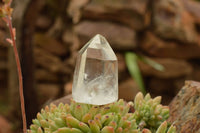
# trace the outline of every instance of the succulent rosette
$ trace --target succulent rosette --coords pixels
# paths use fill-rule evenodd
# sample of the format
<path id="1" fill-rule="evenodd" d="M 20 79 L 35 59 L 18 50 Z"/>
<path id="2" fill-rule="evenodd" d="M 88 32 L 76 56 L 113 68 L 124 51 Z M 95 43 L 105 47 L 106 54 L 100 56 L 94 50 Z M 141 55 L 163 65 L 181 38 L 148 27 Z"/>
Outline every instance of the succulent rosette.
<path id="1" fill-rule="evenodd" d="M 40 113 L 37 114 L 37 118 L 33 120 L 33 124 L 30 127 L 29 133 L 176 133 L 176 129 L 173 125 L 169 126 L 170 124 L 165 121 L 169 116 L 169 108 L 160 104 L 161 97 L 157 97 L 152 99 L 148 93 L 144 98 L 143 93 L 138 93 L 135 98 L 134 104 L 131 102 L 128 103 L 123 100 L 122 99 L 118 101 L 111 104 L 100 106 L 78 103 L 72 100 L 70 105 L 60 103 L 58 107 L 52 104 L 50 106 L 46 106 L 44 110 L 43 108 Z M 134 108 L 134 112 L 129 112 L 132 105 Z"/>

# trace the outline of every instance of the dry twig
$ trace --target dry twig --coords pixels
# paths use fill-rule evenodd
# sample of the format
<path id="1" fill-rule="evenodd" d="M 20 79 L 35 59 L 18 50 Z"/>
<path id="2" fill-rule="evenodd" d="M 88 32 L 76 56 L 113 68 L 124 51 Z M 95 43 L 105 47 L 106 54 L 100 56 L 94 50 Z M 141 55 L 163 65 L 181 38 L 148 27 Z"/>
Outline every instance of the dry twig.
<path id="1" fill-rule="evenodd" d="M 23 87 L 23 83 L 21 67 L 19 56 L 16 44 L 16 30 L 17 29 L 13 28 L 12 23 L 12 15 L 11 17 L 13 9 L 10 6 L 12 2 L 12 0 L 3 0 L 4 4 L 0 9 L 0 15 L 2 18 L 6 23 L 8 27 L 10 32 L 11 38 L 8 38 L 6 39 L 8 43 L 10 43 L 13 47 L 13 49 L 14 53 L 17 66 L 19 82 L 19 89 L 21 105 L 21 109 L 23 122 L 23 132 L 26 133 L 27 133 L 26 118 L 25 107 L 24 102 Z"/>

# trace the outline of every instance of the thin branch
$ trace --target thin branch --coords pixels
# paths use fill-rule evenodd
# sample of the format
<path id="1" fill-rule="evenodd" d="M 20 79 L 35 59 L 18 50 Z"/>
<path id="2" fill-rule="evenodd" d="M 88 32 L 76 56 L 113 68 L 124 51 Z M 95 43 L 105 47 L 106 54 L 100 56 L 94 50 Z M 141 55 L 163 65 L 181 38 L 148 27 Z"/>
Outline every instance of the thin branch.
<path id="1" fill-rule="evenodd" d="M 11 17 L 13 9 L 10 6 L 12 2 L 12 0 L 3 0 L 4 4 L 1 8 L 0 6 L 0 17 L 2 17 L 2 18 L 6 23 L 8 27 L 10 32 L 11 38 L 7 38 L 6 40 L 11 44 L 12 47 L 13 45 L 14 56 L 15 54 L 15 59 L 17 66 L 18 75 L 19 81 L 19 92 L 20 96 L 21 108 L 23 124 L 23 132 L 26 133 L 27 133 L 26 117 L 24 101 L 23 88 L 23 84 L 22 73 L 20 61 L 18 52 L 16 44 L 16 31 L 14 27 L 13 29 L 12 22 L 12 17 Z"/>
<path id="2" fill-rule="evenodd" d="M 23 82 L 22 73 L 20 61 L 18 52 L 16 44 L 15 28 L 13 28 L 11 20 L 11 17 L 8 17 L 6 18 L 8 23 L 7 23 L 8 25 L 11 37 L 11 41 L 13 48 L 14 53 L 17 66 L 18 75 L 19 81 L 19 91 L 20 95 L 21 109 L 22 113 L 23 125 L 23 132 L 26 133 L 27 133 L 26 117 L 25 108 L 24 102 L 23 87 Z"/>

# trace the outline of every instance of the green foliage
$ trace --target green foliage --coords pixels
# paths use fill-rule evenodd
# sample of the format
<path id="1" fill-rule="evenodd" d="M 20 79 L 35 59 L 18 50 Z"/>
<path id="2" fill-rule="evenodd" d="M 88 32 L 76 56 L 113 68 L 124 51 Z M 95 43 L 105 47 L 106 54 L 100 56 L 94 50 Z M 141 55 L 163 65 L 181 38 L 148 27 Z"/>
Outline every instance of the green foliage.
<path id="1" fill-rule="evenodd" d="M 140 90 L 143 94 L 146 94 L 146 92 L 142 77 L 139 67 L 137 62 L 138 58 L 136 54 L 128 52 L 128 53 L 125 54 L 125 58 L 128 69 L 131 75 L 138 85 Z"/>
<path id="2" fill-rule="evenodd" d="M 143 81 L 141 71 L 140 73 L 140 69 L 137 62 L 138 58 L 136 54 L 132 53 L 129 53 L 129 52 L 125 54 L 126 63 L 129 71 L 131 75 L 138 85 L 140 90 L 143 94 L 146 94 L 146 92 Z"/>
<path id="3" fill-rule="evenodd" d="M 139 60 L 140 60 L 149 65 L 155 69 L 159 71 L 164 71 L 165 68 L 160 64 L 144 56 L 137 56 Z"/>
<path id="4" fill-rule="evenodd" d="M 134 118 L 140 127 L 140 128 L 144 128 L 145 127 L 155 132 L 159 127 L 169 116 L 169 110 L 168 106 L 163 106 L 160 104 L 161 100 L 161 97 L 159 96 L 153 99 L 152 99 L 150 95 L 148 94 L 144 97 L 142 93 L 138 93 L 135 98 L 134 106 L 135 110 L 134 114 Z"/>
<path id="5" fill-rule="evenodd" d="M 140 91 L 144 94 L 146 94 L 145 86 L 143 80 L 142 75 L 139 68 L 138 64 L 138 60 L 140 60 L 149 65 L 155 69 L 161 71 L 165 70 L 164 69 L 164 67 L 158 63 L 144 56 L 140 56 L 132 52 L 128 52 L 125 54 L 125 58 L 128 69 L 133 79 L 135 80 L 139 87 Z"/>
<path id="6" fill-rule="evenodd" d="M 122 100 L 120 100 L 111 104 L 102 106 L 97 106 L 73 102 L 72 100 L 70 105 L 66 104 L 65 105 L 61 103 L 58 107 L 52 104 L 49 109 L 48 105 L 45 109 L 40 110 L 42 112 L 37 114 L 37 119 L 34 119 L 32 124 L 28 133 L 176 133 L 176 130 L 174 126 L 167 127 L 169 126 L 165 120 L 169 117 L 169 109 L 166 107 L 161 105 L 160 102 L 161 98 L 157 97 L 152 100 L 149 94 L 144 97 L 142 93 L 138 93 L 136 97 L 134 103 L 135 113 L 129 113 L 130 106 L 134 106 L 132 102 L 127 103 Z"/>

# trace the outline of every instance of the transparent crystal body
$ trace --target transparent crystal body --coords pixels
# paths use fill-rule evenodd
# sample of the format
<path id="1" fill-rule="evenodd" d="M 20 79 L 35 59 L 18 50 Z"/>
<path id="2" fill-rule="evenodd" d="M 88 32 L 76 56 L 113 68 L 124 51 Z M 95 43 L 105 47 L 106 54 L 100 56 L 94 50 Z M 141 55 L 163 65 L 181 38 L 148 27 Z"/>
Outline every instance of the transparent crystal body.
<path id="1" fill-rule="evenodd" d="M 109 44 L 104 37 L 98 34 L 94 37 L 79 51 L 77 59 L 73 82 L 72 95 L 73 99 L 77 102 L 90 104 L 97 105 L 102 105 L 110 103 L 117 101 L 118 97 L 118 67 L 117 58 Z"/>

